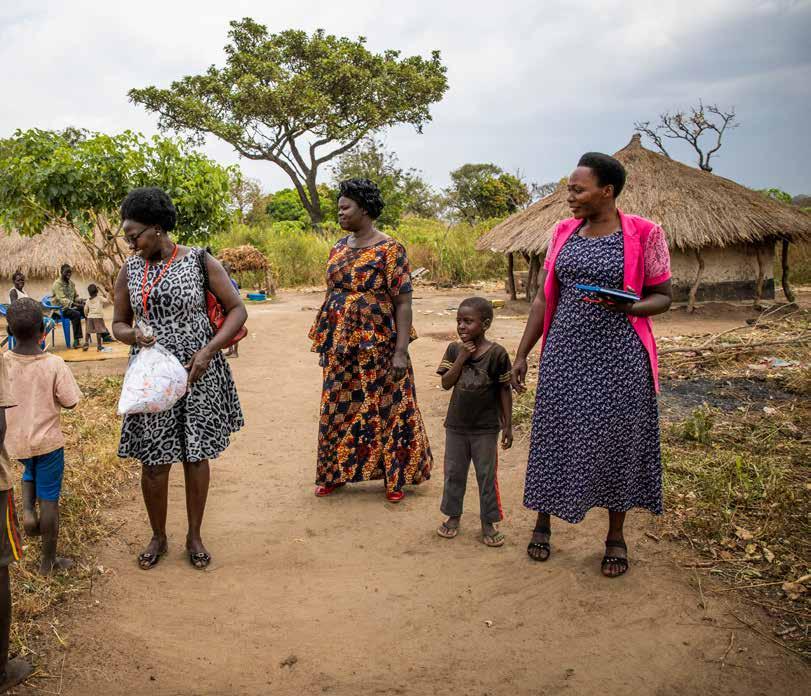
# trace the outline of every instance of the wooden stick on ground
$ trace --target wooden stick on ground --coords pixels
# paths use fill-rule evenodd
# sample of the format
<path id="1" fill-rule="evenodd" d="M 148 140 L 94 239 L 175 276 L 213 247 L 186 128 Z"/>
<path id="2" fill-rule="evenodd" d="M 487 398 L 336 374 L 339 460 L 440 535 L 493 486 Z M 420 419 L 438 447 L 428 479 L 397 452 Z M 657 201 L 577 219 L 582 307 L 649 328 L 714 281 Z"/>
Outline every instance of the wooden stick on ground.
<path id="1" fill-rule="evenodd" d="M 744 344 L 722 344 L 718 346 L 709 346 L 705 347 L 699 346 L 666 348 L 659 351 L 659 356 L 663 355 L 677 353 L 700 353 L 704 352 L 711 353 L 733 352 L 737 351 L 742 352 L 746 352 L 752 349 L 769 346 L 805 343 L 811 341 L 811 334 L 805 334 L 786 339 L 775 340 Z"/>
<path id="2" fill-rule="evenodd" d="M 733 612 L 727 612 L 741 623 L 746 626 L 751 630 L 762 637 L 786 650 L 801 656 L 802 657 L 807 657 L 807 655 L 801 651 L 795 649 L 774 638 L 756 627 L 750 623 L 742 619 Z"/>

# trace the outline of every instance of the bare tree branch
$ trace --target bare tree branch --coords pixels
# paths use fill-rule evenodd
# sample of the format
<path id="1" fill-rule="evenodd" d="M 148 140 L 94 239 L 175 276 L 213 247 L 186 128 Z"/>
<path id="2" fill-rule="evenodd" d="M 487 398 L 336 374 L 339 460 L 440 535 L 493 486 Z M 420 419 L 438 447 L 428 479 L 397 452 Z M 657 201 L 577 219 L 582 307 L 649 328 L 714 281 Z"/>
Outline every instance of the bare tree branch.
<path id="1" fill-rule="evenodd" d="M 662 139 L 658 131 L 658 127 L 655 129 L 650 127 L 650 121 L 646 121 L 642 122 L 634 122 L 635 131 L 646 136 L 651 139 L 656 146 L 663 155 L 669 158 L 671 158 L 664 146 Z"/>
<path id="2" fill-rule="evenodd" d="M 725 132 L 740 125 L 737 121 L 734 107 L 727 111 L 723 111 L 715 104 L 705 106 L 700 99 L 697 106 L 692 106 L 689 111 L 664 112 L 660 115 L 658 124 L 652 128 L 650 121 L 635 122 L 635 130 L 647 136 L 665 156 L 671 157 L 663 145 L 663 138 L 686 141 L 698 154 L 698 165 L 703 171 L 712 172 L 711 159 L 720 149 Z M 706 151 L 701 138 L 711 132 L 716 133 L 715 141 Z"/>

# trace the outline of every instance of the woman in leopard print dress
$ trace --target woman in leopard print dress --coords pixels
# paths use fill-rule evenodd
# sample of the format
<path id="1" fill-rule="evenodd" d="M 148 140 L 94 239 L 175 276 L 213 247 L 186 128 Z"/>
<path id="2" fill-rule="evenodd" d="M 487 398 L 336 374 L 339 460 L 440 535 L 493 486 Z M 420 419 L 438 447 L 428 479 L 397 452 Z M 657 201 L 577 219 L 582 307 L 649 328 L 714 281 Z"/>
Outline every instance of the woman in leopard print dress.
<path id="1" fill-rule="evenodd" d="M 116 281 L 113 331 L 117 339 L 132 346 L 132 355 L 157 341 L 175 355 L 189 371 L 189 393 L 172 408 L 164 412 L 125 416 L 118 455 L 138 459 L 142 465 L 142 490 L 153 534 L 152 539 L 137 559 L 142 569 L 152 568 L 167 549 L 166 525 L 169 473 L 172 463 L 183 462 L 188 516 L 187 550 L 193 567 L 204 569 L 212 560 L 201 539 L 201 528 L 209 484 L 209 459 L 217 457 L 229 444 L 230 435 L 243 427 L 243 416 L 231 371 L 220 351 L 246 321 L 246 309 L 221 265 L 203 250 L 179 246 L 168 237 L 176 222 L 176 211 L 168 195 L 158 188 L 133 189 L 121 205 L 122 229 L 132 252 Z M 207 270 L 211 291 L 218 297 L 227 314 L 226 322 L 214 335 L 205 308 L 203 263 Z M 155 336 L 146 337 L 137 326 L 142 321 L 150 326 Z"/>

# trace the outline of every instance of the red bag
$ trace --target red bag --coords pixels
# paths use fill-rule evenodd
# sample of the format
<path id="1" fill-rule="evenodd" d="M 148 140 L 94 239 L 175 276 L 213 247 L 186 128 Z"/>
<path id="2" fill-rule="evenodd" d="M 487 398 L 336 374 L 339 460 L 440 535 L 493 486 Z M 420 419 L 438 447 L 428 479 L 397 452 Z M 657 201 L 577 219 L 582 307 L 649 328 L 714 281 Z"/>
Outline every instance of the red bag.
<path id="1" fill-rule="evenodd" d="M 208 273 L 206 261 L 206 251 L 201 249 L 198 255 L 198 260 L 204 281 L 204 293 L 206 305 L 206 312 L 215 335 L 219 332 L 225 322 L 226 314 L 222 305 L 217 297 L 210 290 Z M 247 336 L 247 329 L 244 324 L 231 341 L 222 346 L 227 349 L 242 340 Z"/>

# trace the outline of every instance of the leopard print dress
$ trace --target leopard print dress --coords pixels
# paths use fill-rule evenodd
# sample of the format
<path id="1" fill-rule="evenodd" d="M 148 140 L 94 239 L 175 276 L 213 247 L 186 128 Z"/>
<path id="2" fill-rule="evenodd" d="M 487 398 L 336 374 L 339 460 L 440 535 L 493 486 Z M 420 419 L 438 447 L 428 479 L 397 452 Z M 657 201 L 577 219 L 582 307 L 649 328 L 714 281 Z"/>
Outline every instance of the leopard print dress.
<path id="1" fill-rule="evenodd" d="M 219 351 L 214 357 L 202 378 L 190 387 L 190 391 L 171 409 L 160 413 L 128 415 L 124 418 L 118 456 L 138 459 L 143 465 L 152 466 L 183 462 L 195 462 L 216 457 L 228 447 L 231 434 L 243 427 L 244 419 L 230 367 Z M 158 342 L 176 356 L 183 365 L 188 364 L 194 354 L 209 342 L 213 334 L 205 308 L 202 274 L 198 258 L 203 250 L 193 249 L 175 260 L 151 292 L 147 303 L 148 315 L 147 320 L 155 333 Z M 127 259 L 128 291 L 136 322 L 145 319 L 142 298 L 145 263 L 138 255 Z M 164 264 L 150 264 L 146 282 L 148 288 L 158 277 Z M 138 353 L 138 347 L 132 346 L 131 359 Z"/>

